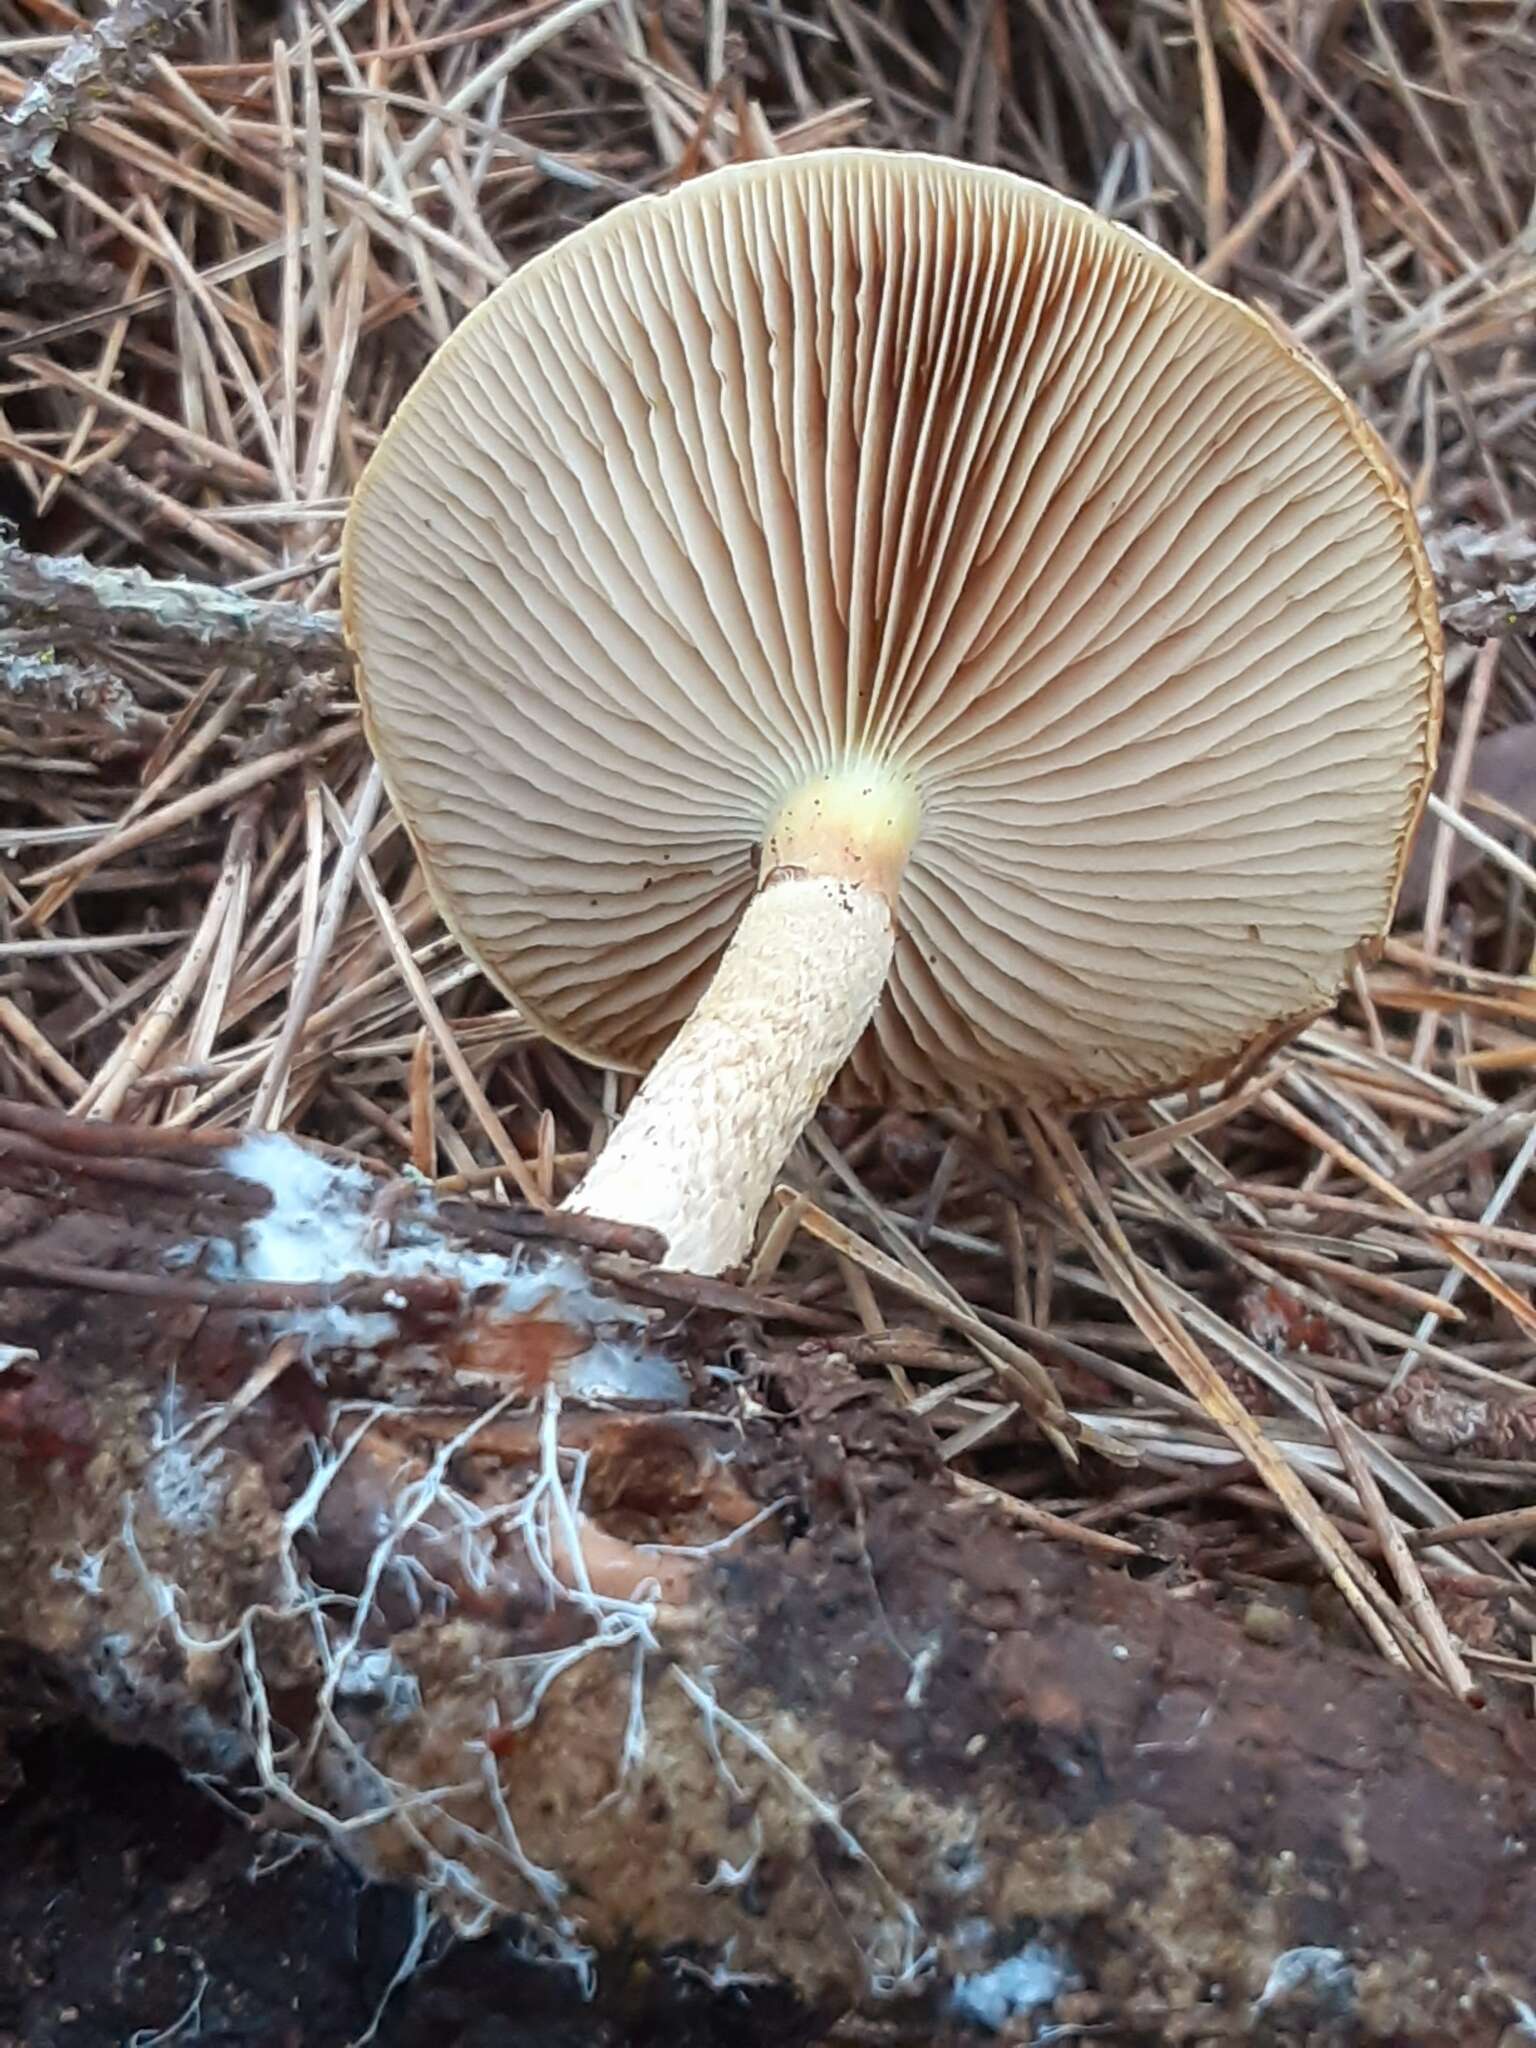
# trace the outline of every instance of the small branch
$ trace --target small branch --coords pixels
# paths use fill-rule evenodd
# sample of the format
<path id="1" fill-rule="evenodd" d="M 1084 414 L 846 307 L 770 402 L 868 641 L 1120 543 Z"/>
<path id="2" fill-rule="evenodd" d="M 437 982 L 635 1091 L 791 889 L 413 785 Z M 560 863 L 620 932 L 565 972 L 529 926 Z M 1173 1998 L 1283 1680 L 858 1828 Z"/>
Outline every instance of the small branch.
<path id="1" fill-rule="evenodd" d="M 418 1316 L 447 1313 L 459 1309 L 459 1291 L 448 1283 L 433 1278 L 378 1281 L 359 1275 L 333 1282 L 278 1283 L 185 1279 L 161 1273 L 146 1273 L 0 1254 L 0 1285 L 124 1296 L 146 1301 L 205 1307 L 230 1313 L 285 1314 L 305 1309 L 336 1308 L 355 1315 L 385 1309 Z"/>
<path id="2" fill-rule="evenodd" d="M 137 636 L 172 646 L 238 654 L 248 660 L 275 660 L 310 667 L 332 666 L 347 660 L 338 614 L 312 612 L 295 603 L 257 600 L 214 586 L 181 579 L 154 579 L 141 570 L 97 568 L 80 557 L 47 557 L 29 553 L 16 544 L 10 532 L 0 526 L 0 626 L 45 626 L 61 641 L 103 646 L 115 636 Z"/>
<path id="3" fill-rule="evenodd" d="M 117 0 L 109 13 L 89 30 L 75 35 L 42 75 L 27 87 L 14 107 L 0 122 L 0 207 L 50 165 L 59 137 L 76 123 L 88 118 L 106 89 L 131 80 L 142 68 L 148 52 L 168 41 L 184 19 L 194 12 L 201 0 Z"/>

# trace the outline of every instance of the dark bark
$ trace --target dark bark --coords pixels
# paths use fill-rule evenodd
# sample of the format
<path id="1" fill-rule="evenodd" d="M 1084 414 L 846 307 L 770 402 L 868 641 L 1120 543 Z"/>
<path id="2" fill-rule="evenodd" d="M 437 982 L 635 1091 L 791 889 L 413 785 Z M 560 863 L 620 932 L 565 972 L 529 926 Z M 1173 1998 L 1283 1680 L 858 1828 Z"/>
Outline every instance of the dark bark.
<path id="1" fill-rule="evenodd" d="M 420 1967 L 391 1992 L 391 1982 L 417 1935 L 415 1899 L 403 1889 L 361 1885 L 336 1858 L 253 1842 L 248 1830 L 155 1751 L 122 1749 L 70 1721 L 16 1739 L 19 1786 L 0 1815 L 0 2041 L 7 2048 L 122 2048 L 133 2040 L 202 2048 L 338 2048 L 370 2037 L 378 2048 L 807 2048 L 823 2031 L 780 1990 L 717 1994 L 690 1972 L 609 1972 L 590 1999 L 571 1976 L 523 1957 L 515 1922 L 471 1943 L 430 1936 Z"/>
<path id="2" fill-rule="evenodd" d="M 69 1126 L 0 1111 L 0 1340 L 33 1352 L 0 1376 L 14 1398 L 0 1417 L 0 1639 L 100 1726 L 262 1791 L 263 1817 L 288 1826 L 349 1822 L 340 1844 L 365 1871 L 422 1886 L 462 1924 L 486 1906 L 528 1914 L 552 1950 L 767 1981 L 827 2016 L 855 2008 L 927 2041 L 984 2014 L 1138 2040 L 1400 2042 L 1493 2048 L 1536 1995 L 1536 1791 L 1519 1730 L 1308 1636 L 1273 1650 L 1198 1604 L 1031 1536 L 958 1498 L 926 1435 L 819 1339 L 790 1348 L 749 1330 L 752 1399 L 709 1375 L 732 1331 L 703 1307 L 652 1326 L 714 1407 L 683 1413 L 542 1408 L 540 1390 L 621 1304 L 551 1268 L 556 1300 L 500 1321 L 450 1264 L 361 1351 L 333 1332 L 273 1355 L 274 1330 L 249 1308 L 25 1281 L 53 1269 L 187 1279 L 189 1251 L 261 1221 L 264 1192 L 231 1176 L 216 1145 Z M 518 1212 L 431 1219 L 405 1191 L 362 1191 L 377 1236 L 505 1239 Z M 283 1517 L 366 1413 L 369 1426 L 300 1529 Z M 585 1517 L 571 1537 L 540 1545 L 516 1517 L 536 1497 Z M 502 1390 L 520 1397 L 445 1454 Z M 576 1546 L 608 1605 L 579 1591 Z M 645 1572 L 661 1596 L 634 1604 Z"/>

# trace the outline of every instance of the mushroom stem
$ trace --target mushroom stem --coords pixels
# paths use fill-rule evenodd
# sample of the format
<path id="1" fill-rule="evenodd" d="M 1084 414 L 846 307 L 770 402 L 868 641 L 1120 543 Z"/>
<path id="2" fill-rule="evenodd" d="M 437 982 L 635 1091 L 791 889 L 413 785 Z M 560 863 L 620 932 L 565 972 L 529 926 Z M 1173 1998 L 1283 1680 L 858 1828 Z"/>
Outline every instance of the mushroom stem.
<path id="1" fill-rule="evenodd" d="M 751 900 L 702 1000 L 649 1075 L 597 1161 L 565 1205 L 571 1209 L 661 1231 L 668 1241 L 668 1267 L 716 1274 L 742 1261 L 750 1247 L 756 1221 L 782 1163 L 875 1012 L 892 960 L 895 928 L 886 895 L 846 879 L 779 871 Z"/>

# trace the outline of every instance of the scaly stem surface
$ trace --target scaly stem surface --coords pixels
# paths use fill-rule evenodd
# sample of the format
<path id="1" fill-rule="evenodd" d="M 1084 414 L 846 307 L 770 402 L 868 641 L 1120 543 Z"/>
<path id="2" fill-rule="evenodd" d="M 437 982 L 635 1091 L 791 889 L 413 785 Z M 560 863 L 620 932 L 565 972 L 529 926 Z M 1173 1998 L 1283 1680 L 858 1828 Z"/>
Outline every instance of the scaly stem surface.
<path id="1" fill-rule="evenodd" d="M 756 1221 L 782 1163 L 872 1017 L 891 965 L 894 937 L 892 910 L 884 892 L 846 878 L 790 871 L 777 873 L 751 901 L 700 1004 L 651 1072 L 609 1142 L 566 1206 L 585 1213 L 656 1229 L 668 1239 L 667 1266 L 712 1275 L 739 1263 L 750 1249 Z"/>

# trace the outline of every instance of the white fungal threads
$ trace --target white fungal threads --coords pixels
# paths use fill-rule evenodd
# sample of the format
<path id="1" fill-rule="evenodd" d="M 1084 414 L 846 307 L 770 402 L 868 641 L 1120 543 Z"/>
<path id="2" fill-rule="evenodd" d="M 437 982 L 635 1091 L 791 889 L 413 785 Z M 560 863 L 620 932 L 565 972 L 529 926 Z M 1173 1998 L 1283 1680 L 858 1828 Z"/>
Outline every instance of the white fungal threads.
<path id="1" fill-rule="evenodd" d="M 248 1699 L 249 1760 L 268 1796 L 365 1863 L 368 1831 L 383 1824 L 420 1829 L 429 1871 L 425 1896 L 463 1928 L 476 1911 L 488 1919 L 509 1903 L 478 1885 L 467 1864 L 432 1845 L 445 1828 L 480 1865 L 501 1866 L 529 1883 L 532 1904 L 550 1914 L 529 1936 L 529 1954 L 572 1968 L 590 1985 L 592 1958 L 569 1917 L 552 1909 L 560 1881 L 527 1863 L 500 1788 L 490 1803 L 495 1835 L 464 1820 L 444 1786 L 441 1799 L 373 1764 L 357 1731 L 375 1721 L 405 1723 L 420 1709 L 421 1682 L 395 1652 L 364 1647 L 385 1587 L 398 1584 L 405 1594 L 454 1596 L 432 1580 L 411 1540 L 424 1532 L 448 1548 L 467 1587 L 493 1587 L 509 1544 L 520 1545 L 551 1602 L 577 1607 L 588 1627 L 567 1650 L 505 1657 L 489 1690 L 500 1725 L 531 1724 L 552 1681 L 575 1664 L 602 1652 L 634 1660 L 631 1721 L 617 1765 L 620 1783 L 644 1751 L 641 1675 L 659 1599 L 654 1583 L 627 1600 L 594 1590 L 585 1567 L 580 1499 L 586 1456 L 559 1443 L 560 1394 L 551 1386 L 543 1394 L 536 1466 L 518 1497 L 488 1508 L 462 1495 L 448 1475 L 479 1434 L 506 1415 L 533 1412 L 515 1393 L 470 1416 L 416 1477 L 408 1467 L 378 1503 L 370 1557 L 360 1591 L 350 1598 L 317 1585 L 298 1547 L 375 1425 L 390 1411 L 378 1404 L 333 1403 L 325 1433 L 312 1444 L 313 1472 L 284 1517 L 277 1568 L 282 1600 L 251 1611 L 221 1637 L 205 1638 L 185 1618 L 196 1597 L 152 1568 L 139 1533 L 143 1510 L 195 1534 L 216 1506 L 220 1455 L 195 1448 L 222 1410 L 205 1407 L 175 1430 L 160 1430 L 142 1498 L 127 1505 L 120 1543 L 162 1623 L 187 1654 L 236 1657 Z M 231 1239 L 187 1246 L 182 1264 L 202 1260 L 220 1279 L 331 1287 L 350 1277 L 451 1279 L 489 1317 L 554 1311 L 611 1331 L 573 1359 L 567 1378 L 594 1398 L 684 1399 L 686 1387 L 672 1362 L 643 1343 L 641 1312 L 593 1293 L 579 1264 L 562 1255 L 515 1258 L 457 1248 L 402 1219 L 384 1233 L 372 1205 L 379 1183 L 356 1166 L 335 1164 L 280 1135 L 246 1138 L 220 1161 L 226 1170 L 268 1190 L 271 1205 Z M 310 1738 L 297 1756 L 277 1733 L 255 1628 L 261 1620 L 309 1620 L 323 1671 Z M 358 1314 L 330 1304 L 276 1311 L 269 1319 L 274 1331 L 301 1337 L 315 1353 L 367 1352 L 400 1334 L 394 1309 Z M 80 1573 L 83 1591 L 100 1585 L 102 1560 Z M 476 1784 L 493 1761 L 488 1751 L 465 1769 Z M 132 1686 L 124 1641 L 118 1682 Z"/>
<path id="2" fill-rule="evenodd" d="M 204 1636 L 193 1621 L 198 1595 L 164 1578 L 142 1536 L 140 1506 L 128 1503 L 121 1545 L 166 1636 L 202 1666 L 226 1657 L 238 1668 L 246 1702 L 245 1740 L 208 1744 L 208 1770 L 222 1775 L 250 1768 L 275 1808 L 325 1835 L 345 1857 L 369 1871 L 373 1830 L 404 1833 L 419 1849 L 424 1922 L 441 1914 L 461 1933 L 479 1932 L 512 1907 L 528 1912 L 525 1954 L 572 1972 L 590 1993 L 597 1973 L 578 1904 L 559 1869 L 531 1855 L 514 1811 L 526 1789 L 501 1759 L 505 1739 L 533 1729 L 558 1686 L 591 1659 L 617 1659 L 627 1708 L 616 1726 L 608 1801 L 644 1794 L 649 1688 L 664 1677 L 689 1701 L 722 1791 L 721 1851 L 745 1837 L 742 1859 L 719 1855 L 713 1889 L 748 1882 L 767 1827 L 781 1841 L 808 1824 L 827 1830 L 856 1872 L 867 1903 L 858 1940 L 872 1995 L 894 1995 L 930 1972 L 935 1959 L 914 1909 L 894 1888 L 837 1807 L 780 1756 L 767 1736 L 722 1703 L 714 1669 L 692 1667 L 667 1647 L 654 1583 L 621 1598 L 600 1590 L 584 1558 L 586 1453 L 560 1439 L 562 1399 L 550 1388 L 533 1410 L 508 1398 L 469 1418 L 430 1460 L 390 1483 L 362 1585 L 350 1596 L 316 1583 L 302 1540 L 378 1424 L 405 1420 L 403 1412 L 355 1402 L 335 1404 L 315 1451 L 316 1470 L 285 1516 L 276 1568 L 283 1596 L 254 1606 L 219 1636 Z M 421 1711 L 423 1686 L 412 1667 L 414 1630 L 383 1647 L 368 1647 L 386 1588 L 410 1558 L 413 1539 L 428 1528 L 456 1533 L 464 1580 L 490 1589 L 511 1558 L 526 1557 L 554 1609 L 567 1608 L 584 1623 L 579 1639 L 560 1648 L 499 1655 L 474 1674 L 487 1708 L 482 1739 L 464 1744 L 461 1769 L 430 1785 L 381 1763 Z M 535 1453 L 518 1497 L 487 1507 L 458 1491 L 451 1477 L 483 1431 L 530 1412 L 538 1418 Z M 264 1653 L 285 1621 L 303 1626 L 318 1655 L 320 1686 L 311 1733 L 300 1745 L 283 1728 L 270 1695 Z M 164 1659 L 123 1637 L 111 1647 L 111 1682 L 149 1697 Z M 710 1974 L 737 1982 L 728 1940 Z"/>
<path id="3" fill-rule="evenodd" d="M 1303 1992 L 1333 2009 L 1347 2010 L 1354 1993 L 1354 1973 L 1348 1958 L 1338 1949 L 1313 1946 L 1300 1946 L 1283 1952 L 1276 1957 L 1257 2003 L 1260 2009 L 1283 2003 Z"/>
<path id="4" fill-rule="evenodd" d="M 1081 1982 L 1067 1960 L 1058 1951 L 1038 1941 L 1030 1941 L 1025 1947 L 987 1970 L 958 1977 L 952 1989 L 952 2007 L 958 2017 L 998 2033 L 1013 2019 L 1023 2018 L 1053 2003 L 1059 1995 Z"/>
<path id="5" fill-rule="evenodd" d="M 404 1414 L 375 1404 L 334 1403 L 324 1438 L 314 1443 L 315 1472 L 285 1517 L 275 1569 L 282 1597 L 265 1599 L 218 1636 L 204 1636 L 188 1618 L 198 1605 L 197 1589 L 174 1584 L 152 1563 L 141 1526 L 144 1510 L 164 1515 L 152 1463 L 145 1501 L 128 1500 L 119 1542 L 160 1626 L 184 1653 L 201 1661 L 233 1658 L 246 1695 L 246 1740 L 208 1740 L 208 1769 L 222 1774 L 253 1766 L 263 1793 L 367 1870 L 371 1830 L 389 1826 L 415 1838 L 423 1856 L 424 1913 L 444 1912 L 464 1932 L 522 1903 L 537 1915 L 526 1936 L 529 1957 L 572 1968 L 590 1990 L 594 1960 L 576 1922 L 561 1907 L 563 1881 L 526 1858 L 499 1782 L 489 1748 L 465 1756 L 463 1782 L 428 1788 L 382 1769 L 366 1748 L 372 1729 L 408 1724 L 420 1710 L 422 1690 L 405 1647 L 365 1648 L 364 1635 L 378 1624 L 380 1595 L 396 1569 L 411 1562 L 411 1539 L 422 1530 L 457 1531 L 457 1558 L 467 1583 L 490 1587 L 519 1543 L 552 1602 L 573 1607 L 588 1624 L 580 1639 L 563 1650 L 507 1655 L 482 1677 L 494 1729 L 532 1725 L 554 1680 L 589 1657 L 616 1653 L 632 1663 L 631 1714 L 614 1767 L 619 1786 L 644 1754 L 643 1680 L 646 1658 L 656 1650 L 657 1589 L 642 1586 L 634 1599 L 620 1599 L 594 1589 L 583 1563 L 581 1493 L 586 1457 L 559 1441 L 560 1396 L 549 1388 L 541 1399 L 537 1459 L 520 1496 L 489 1509 L 457 1492 L 449 1473 L 483 1429 L 528 1407 L 509 1397 L 468 1418 L 419 1475 L 399 1477 L 379 1504 L 379 1524 L 361 1589 L 351 1597 L 317 1584 L 299 1543 L 378 1421 Z M 279 1728 L 268 1691 L 262 1648 L 282 1622 L 306 1623 L 320 1662 L 321 1683 L 310 1735 L 300 1748 Z M 155 1705 L 163 1658 L 122 1635 L 104 1644 L 106 1683 Z M 486 1791 L 490 1830 L 465 1817 L 465 1793 Z M 174 1439 L 159 1460 L 181 1448 Z"/>
<path id="6" fill-rule="evenodd" d="M 372 1206 L 382 1184 L 356 1165 L 336 1163 L 283 1135 L 248 1136 L 220 1156 L 223 1169 L 268 1191 L 271 1206 L 242 1225 L 238 1243 L 224 1237 L 181 1249 L 216 1278 L 284 1285 L 338 1284 L 353 1277 L 405 1281 L 433 1276 L 453 1282 L 489 1322 L 527 1316 L 555 1317 L 592 1338 L 561 1370 L 562 1385 L 573 1397 L 684 1403 L 687 1385 L 673 1362 L 644 1342 L 645 1315 L 628 1303 L 593 1292 L 579 1263 L 565 1254 L 539 1249 L 486 1252 L 455 1245 L 404 1217 L 384 1232 Z M 356 1311 L 338 1302 L 275 1311 L 268 1320 L 274 1335 L 294 1334 L 317 1355 L 329 1350 L 374 1351 L 398 1339 L 405 1296 L 385 1291 L 382 1308 Z M 428 1192 L 418 1197 L 417 1214 L 429 1225 L 437 1207 Z"/>
<path id="7" fill-rule="evenodd" d="M 922 1926 L 837 1808 L 725 1700 L 718 1669 L 689 1653 L 684 1612 L 694 1563 L 746 1540 L 783 1505 L 779 1501 L 708 1545 L 620 1544 L 590 1511 L 587 1451 L 562 1433 L 569 1406 L 552 1384 L 534 1399 L 515 1392 L 455 1417 L 451 1435 L 411 1437 L 411 1408 L 355 1398 L 331 1400 L 259 1567 L 257 1594 L 227 1627 L 228 1585 L 219 1588 L 214 1632 L 194 1573 L 173 1581 L 171 1561 L 195 1557 L 204 1514 L 227 1471 L 227 1447 L 214 1444 L 236 1403 L 191 1406 L 185 1390 L 166 1396 L 140 1492 L 128 1500 L 114 1551 L 69 1568 L 86 1601 L 107 1572 L 126 1572 L 143 1597 L 150 1633 L 110 1638 L 102 1682 L 140 1711 L 163 1709 L 164 1642 L 172 1642 L 209 1677 L 221 1661 L 233 1670 L 244 1714 L 200 1731 L 193 1752 L 217 1780 L 250 1771 L 265 1798 L 366 1870 L 399 1875 L 404 1854 L 424 1896 L 419 1936 L 440 1918 L 469 1933 L 511 1910 L 527 1912 L 526 1953 L 593 1986 L 597 1970 L 577 1891 L 562 1872 L 558 1838 L 540 1834 L 538 1787 L 518 1776 L 519 1737 L 536 1749 L 543 1717 L 571 1715 L 570 1688 L 595 1705 L 592 1768 L 608 1786 L 597 1807 L 652 1797 L 656 1687 L 668 1688 L 668 1758 L 689 1776 L 688 1743 L 698 1743 L 719 1784 L 714 1888 L 746 1886 L 763 1845 L 826 1827 L 848 1860 L 857 1908 L 847 1932 L 877 1996 L 910 1984 L 933 1964 Z M 467 1296 L 536 1306 L 559 1273 L 566 1309 L 610 1321 L 632 1391 L 638 1373 L 674 1369 L 647 1345 L 629 1310 L 594 1293 L 574 1259 L 518 1264 L 432 1242 L 399 1210 L 384 1229 L 375 1179 L 279 1137 L 246 1140 L 221 1162 L 267 1189 L 272 1206 L 212 1249 L 212 1262 L 232 1279 L 332 1285 L 352 1272 L 407 1289 L 426 1273 L 455 1276 Z M 281 1352 L 365 1350 L 399 1312 L 387 1306 L 351 1320 L 333 1306 L 280 1310 L 271 1319 Z M 421 1728 L 425 1700 L 444 1711 L 437 1623 L 486 1631 L 463 1679 L 473 1701 L 453 1740 Z M 287 1686 L 312 1654 L 313 1717 L 297 1736 L 275 1700 L 274 1649 Z M 466 1480 L 488 1442 L 512 1427 L 523 1449 L 484 1491 Z M 358 1557 L 337 1580 L 331 1532 L 340 1525 L 356 1539 Z M 706 1970 L 736 1982 L 728 1939 Z M 478 1619 L 501 1608 L 513 1617 L 504 1628 Z M 184 1264 L 208 1258 L 209 1246 L 193 1244 Z"/>

